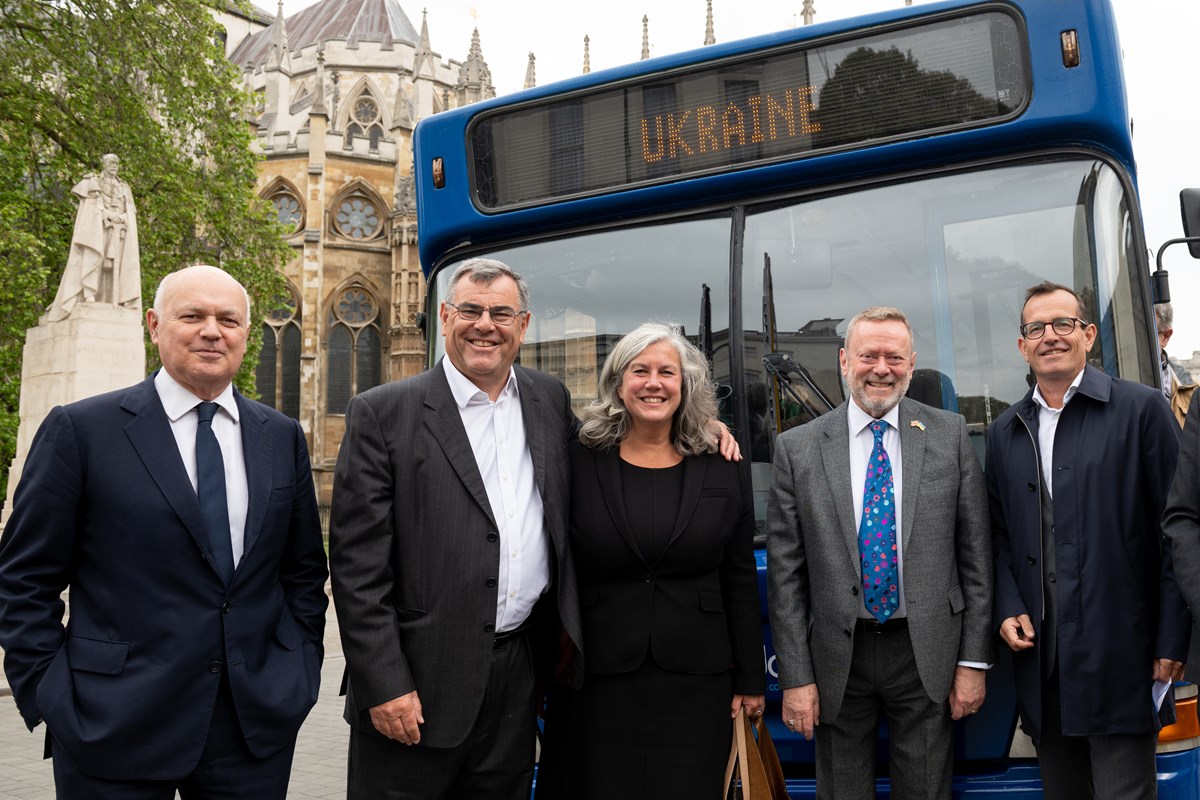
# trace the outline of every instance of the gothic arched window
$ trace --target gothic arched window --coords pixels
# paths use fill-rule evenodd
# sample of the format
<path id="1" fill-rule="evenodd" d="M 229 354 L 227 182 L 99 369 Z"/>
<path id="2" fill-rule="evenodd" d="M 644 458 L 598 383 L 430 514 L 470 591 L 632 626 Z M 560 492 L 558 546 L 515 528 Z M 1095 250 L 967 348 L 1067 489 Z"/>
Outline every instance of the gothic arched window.
<path id="1" fill-rule="evenodd" d="M 327 319 L 329 331 L 326 352 L 327 413 L 343 414 L 350 397 L 380 384 L 382 380 L 382 341 L 378 322 L 379 308 L 373 297 L 364 287 L 352 286 L 339 293 L 331 308 Z"/>
<path id="2" fill-rule="evenodd" d="M 256 383 L 262 402 L 295 419 L 300 417 L 301 314 L 295 296 L 290 294 L 286 298 L 282 298 L 275 309 L 268 314 L 262 325 L 263 346 L 256 372 Z"/>
<path id="3" fill-rule="evenodd" d="M 347 238 L 359 241 L 365 241 L 378 237 L 382 231 L 383 218 L 376 201 L 359 192 L 345 197 L 338 202 L 333 212 L 333 220 L 337 232 Z"/>
<path id="4" fill-rule="evenodd" d="M 369 138 L 369 147 L 371 152 L 377 152 L 379 142 L 383 134 L 383 130 L 379 106 L 373 97 L 364 93 L 351 106 L 350 118 L 346 129 L 345 148 L 353 148 L 353 136 L 365 136 Z"/>
<path id="5" fill-rule="evenodd" d="M 288 233 L 294 233 L 300 230 L 304 215 L 303 209 L 297 197 L 291 192 L 285 189 L 277 192 L 271 196 L 271 201 L 275 209 L 277 221 L 288 229 Z"/>

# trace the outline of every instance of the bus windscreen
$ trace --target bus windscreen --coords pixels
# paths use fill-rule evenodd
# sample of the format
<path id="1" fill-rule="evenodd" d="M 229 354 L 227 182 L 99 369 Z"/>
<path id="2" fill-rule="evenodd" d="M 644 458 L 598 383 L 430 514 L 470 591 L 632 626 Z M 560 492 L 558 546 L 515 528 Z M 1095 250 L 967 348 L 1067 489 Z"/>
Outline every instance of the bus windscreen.
<path id="1" fill-rule="evenodd" d="M 1029 95 L 1030 77 L 1023 28 L 1008 11 L 995 10 L 958 17 L 942 18 L 880 33 L 843 37 L 687 69 L 481 115 L 468 132 L 475 204 L 483 211 L 494 212 L 764 164 L 837 149 L 862 147 L 961 128 L 981 126 L 1013 117 L 1023 109 Z"/>

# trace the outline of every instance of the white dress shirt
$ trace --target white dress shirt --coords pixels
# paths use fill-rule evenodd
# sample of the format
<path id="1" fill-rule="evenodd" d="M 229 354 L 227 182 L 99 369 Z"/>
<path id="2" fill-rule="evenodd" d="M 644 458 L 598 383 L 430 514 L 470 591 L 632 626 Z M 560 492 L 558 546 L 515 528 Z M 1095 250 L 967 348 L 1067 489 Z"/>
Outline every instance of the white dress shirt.
<path id="1" fill-rule="evenodd" d="M 550 584 L 549 547 L 546 537 L 542 499 L 536 487 L 533 465 L 527 441 L 515 372 L 510 368 L 508 381 L 495 402 L 456 369 L 449 358 L 443 358 L 445 373 L 469 439 L 498 529 L 501 553 L 498 577 L 496 623 L 496 632 L 512 631 L 528 618 L 534 605 Z"/>
<path id="2" fill-rule="evenodd" d="M 874 436 L 869 427 L 875 420 L 852 400 L 848 404 L 849 438 L 849 455 L 852 493 L 855 515 L 855 528 L 857 532 L 863 513 L 863 495 L 866 479 L 866 471 L 874 445 Z M 904 593 L 902 537 L 902 468 L 898 405 L 888 411 L 881 419 L 889 424 L 883 435 L 883 445 L 888 455 L 892 470 L 896 532 L 899 595 L 897 609 L 891 618 L 902 618 L 906 616 Z M 858 610 L 860 618 L 867 619 L 873 618 L 867 610 L 864 602 Z"/>
<path id="3" fill-rule="evenodd" d="M 1065 393 L 1061 407 L 1056 409 L 1049 406 L 1040 391 L 1040 387 L 1035 385 L 1032 398 L 1039 408 L 1038 417 L 1038 444 L 1044 485 L 1049 495 L 1053 498 L 1053 488 L 1052 477 L 1054 440 L 1061 413 L 1077 392 L 1085 371 L 1081 370 Z"/>
<path id="4" fill-rule="evenodd" d="M 211 424 L 221 452 L 225 475 L 228 513 L 234 566 L 238 564 L 243 553 L 248 502 L 248 484 L 238 409 L 231 384 L 213 401 L 220 407 Z M 194 491 L 197 487 L 196 438 L 199 417 L 197 407 L 203 401 L 176 382 L 165 369 L 160 369 L 154 378 L 155 387 L 170 424 L 180 457 Z"/>

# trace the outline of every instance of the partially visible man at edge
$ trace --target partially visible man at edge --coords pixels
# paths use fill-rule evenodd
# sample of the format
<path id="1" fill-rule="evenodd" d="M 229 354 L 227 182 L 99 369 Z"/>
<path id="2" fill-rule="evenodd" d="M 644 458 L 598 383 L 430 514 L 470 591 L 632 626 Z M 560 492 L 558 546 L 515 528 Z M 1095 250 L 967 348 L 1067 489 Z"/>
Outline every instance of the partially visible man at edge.
<path id="1" fill-rule="evenodd" d="M 1017 345 L 1037 381 L 1026 396 L 1003 413 L 987 430 L 987 475 L 996 565 L 995 621 L 1003 641 L 1012 649 L 1018 701 L 1023 727 L 1036 745 L 1046 798 L 1154 798 L 1156 794 L 1156 733 L 1175 717 L 1170 691 L 1159 713 L 1152 699 L 1152 682 L 1181 679 L 1191 620 L 1178 587 L 1160 522 L 1177 456 L 1179 431 L 1161 394 L 1148 386 L 1109 376 L 1086 362 L 1098 332 L 1071 288 L 1045 281 L 1027 289 Z"/>
<path id="2" fill-rule="evenodd" d="M 556 680 L 577 685 L 582 677 L 581 631 L 575 578 L 567 547 L 567 445 L 578 429 L 567 390 L 558 379 L 514 364 L 529 324 L 528 287 L 519 275 L 500 261 L 476 258 L 463 263 L 455 270 L 439 314 L 446 356 L 424 374 L 371 389 L 351 399 L 335 474 L 330 543 L 334 596 L 347 665 L 346 719 L 351 727 L 348 767 L 348 799 L 529 798 L 533 772 L 537 684 Z M 560 644 L 571 654 L 551 676 Z M 721 450 L 732 458 L 736 446 L 726 431 Z"/>
<path id="3" fill-rule="evenodd" d="M 327 568 L 305 438 L 298 422 L 240 395 L 230 384 L 243 359 L 250 322 L 248 297 L 239 283 L 219 268 L 195 265 L 164 277 L 146 319 L 164 366 L 141 384 L 52 409 L 33 442 L 0 548 L 0 644 L 16 703 L 30 729 L 45 720 L 59 800 L 145 800 L 250 798 L 285 799 L 297 733 L 318 695 L 325 619 Z M 71 609 L 64 629 L 62 591 L 69 587 Z"/>
<path id="4" fill-rule="evenodd" d="M 1190 404 L 1197 387 L 1196 383 L 1185 383 L 1176 372 L 1167 355 L 1166 347 L 1173 335 L 1173 307 L 1170 302 L 1154 304 L 1155 321 L 1159 346 L 1159 354 L 1162 390 L 1180 427 L 1183 428 Z"/>

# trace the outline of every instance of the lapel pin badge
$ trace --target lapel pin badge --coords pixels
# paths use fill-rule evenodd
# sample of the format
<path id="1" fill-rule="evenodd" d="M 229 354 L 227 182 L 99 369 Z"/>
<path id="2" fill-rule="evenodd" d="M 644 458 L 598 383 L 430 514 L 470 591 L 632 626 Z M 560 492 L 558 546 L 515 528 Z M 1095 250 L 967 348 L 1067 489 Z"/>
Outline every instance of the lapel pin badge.
<path id="1" fill-rule="evenodd" d="M 917 428 L 924 433 L 925 427 L 921 421 L 917 420 L 911 420 L 910 423 L 910 427 Z"/>

